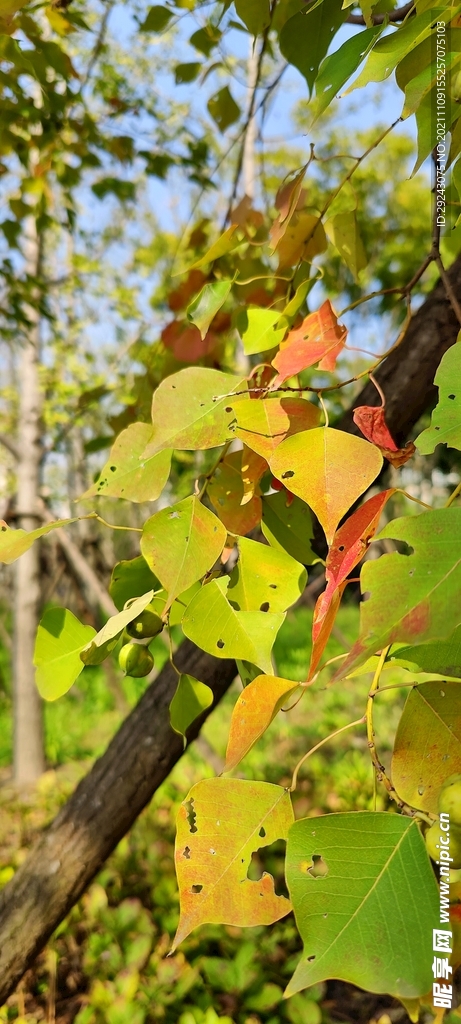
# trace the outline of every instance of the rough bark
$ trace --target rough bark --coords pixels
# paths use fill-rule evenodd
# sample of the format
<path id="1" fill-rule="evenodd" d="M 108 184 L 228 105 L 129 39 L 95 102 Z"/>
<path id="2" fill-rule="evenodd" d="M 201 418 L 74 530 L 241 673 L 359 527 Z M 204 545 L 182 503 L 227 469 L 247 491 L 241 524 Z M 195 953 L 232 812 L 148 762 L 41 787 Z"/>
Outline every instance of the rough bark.
<path id="1" fill-rule="evenodd" d="M 172 731 L 169 721 L 169 707 L 177 682 L 177 675 L 168 663 L 125 721 L 105 753 L 82 781 L 50 827 L 39 839 L 26 862 L 0 894 L 0 1006 L 4 1002 L 57 925 L 66 915 L 119 841 L 124 835 L 183 753 L 182 737 Z M 186 640 L 175 655 L 178 667 L 200 678 L 213 689 L 216 704 L 230 685 L 236 673 L 235 663 L 229 660 L 218 660 L 198 650 L 191 642 Z M 191 727 L 191 738 L 198 733 L 205 715 Z"/>
<path id="2" fill-rule="evenodd" d="M 102 758 L 98 760 L 48 830 L 39 839 L 25 862 L 0 894 L 0 1005 L 6 999 L 47 939 L 75 902 L 182 754 L 182 742 L 169 726 L 168 707 L 177 680 L 168 665 L 147 691 L 114 738 Z M 377 375 L 387 395 L 388 425 L 398 440 L 405 440 L 420 415 L 435 396 L 432 381 L 441 356 L 456 339 L 459 327 L 441 288 L 438 284 L 413 319 L 404 342 L 385 362 Z M 197 650 L 189 641 L 185 641 L 176 655 L 177 665 L 200 678 L 214 689 L 215 705 L 231 683 L 235 670 L 233 662 L 217 660 Z M 457 296 L 461 297 L 461 257 L 449 271 Z M 354 404 L 377 404 L 375 389 L 367 385 Z M 339 426 L 355 432 L 351 414 L 346 413 Z M 201 721 L 194 724 L 190 739 L 198 733 Z"/>
<path id="3" fill-rule="evenodd" d="M 404 443 L 423 412 L 435 403 L 438 391 L 433 384 L 435 373 L 443 355 L 456 340 L 460 328 L 455 314 L 445 295 L 443 284 L 439 281 L 429 296 L 414 314 L 402 342 L 379 367 L 375 375 L 386 397 L 386 420 L 397 443 Z M 337 426 L 352 433 L 361 434 L 352 419 L 352 409 L 359 405 L 380 405 L 381 401 L 374 385 L 370 382 L 362 390 L 353 403 L 352 408 L 343 415 Z M 461 257 L 458 257 L 449 270 L 448 275 L 456 296 L 461 298 Z"/>
<path id="4" fill-rule="evenodd" d="M 13 774 L 16 785 L 24 785 L 36 780 L 45 769 L 41 700 L 34 682 L 33 653 L 38 623 L 41 591 L 40 587 L 39 546 L 34 544 L 15 565 L 13 664 L 13 717 L 14 726 L 13 757 Z M 22 341 L 19 370 L 20 391 L 19 398 L 19 419 L 16 443 L 17 457 L 17 526 L 30 532 L 40 524 L 39 495 L 41 452 L 41 397 L 39 384 L 40 332 L 39 314 L 35 305 L 28 305 L 25 310 L 29 326 Z M 37 234 L 35 218 L 29 217 L 26 224 L 25 242 L 26 274 L 37 278 L 40 262 L 40 242 Z"/>

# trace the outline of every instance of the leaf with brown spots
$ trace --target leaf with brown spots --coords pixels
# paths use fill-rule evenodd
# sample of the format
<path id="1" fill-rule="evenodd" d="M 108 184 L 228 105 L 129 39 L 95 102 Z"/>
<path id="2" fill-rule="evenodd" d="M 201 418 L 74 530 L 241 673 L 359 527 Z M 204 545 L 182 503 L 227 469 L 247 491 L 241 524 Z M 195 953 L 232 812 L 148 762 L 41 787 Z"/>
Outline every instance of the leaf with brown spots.
<path id="1" fill-rule="evenodd" d="M 231 423 L 230 428 L 236 437 L 240 438 L 247 446 L 268 460 L 279 444 L 289 436 L 318 426 L 321 418 L 321 410 L 310 402 L 298 397 L 276 396 L 250 401 L 240 401 L 235 404 L 235 425 Z"/>
<path id="2" fill-rule="evenodd" d="M 306 317 L 300 327 L 291 330 L 279 350 L 273 361 L 273 365 L 278 371 L 278 375 L 271 384 L 271 390 L 276 390 L 289 378 L 317 363 L 321 370 L 333 371 L 338 357 L 345 345 L 348 330 L 339 323 L 329 300 L 326 300 L 320 308 Z"/>
<path id="3" fill-rule="evenodd" d="M 180 895 L 180 920 L 173 944 L 173 950 L 198 926 L 207 923 L 221 923 L 238 927 L 268 925 L 285 916 L 292 909 L 289 900 L 275 893 L 273 876 L 265 872 L 259 881 L 251 880 L 248 876 L 252 853 L 280 839 L 286 839 L 293 820 L 293 812 L 289 793 L 281 787 L 267 783 L 233 779 L 214 778 L 200 782 L 191 789 L 178 814 L 175 859 Z"/>
<path id="4" fill-rule="evenodd" d="M 230 533 L 241 535 L 245 535 L 261 522 L 262 508 L 261 497 L 255 494 L 245 501 L 245 489 L 242 464 L 243 452 L 239 451 L 229 454 L 222 460 L 208 486 L 207 492 L 210 500 L 223 524 Z"/>

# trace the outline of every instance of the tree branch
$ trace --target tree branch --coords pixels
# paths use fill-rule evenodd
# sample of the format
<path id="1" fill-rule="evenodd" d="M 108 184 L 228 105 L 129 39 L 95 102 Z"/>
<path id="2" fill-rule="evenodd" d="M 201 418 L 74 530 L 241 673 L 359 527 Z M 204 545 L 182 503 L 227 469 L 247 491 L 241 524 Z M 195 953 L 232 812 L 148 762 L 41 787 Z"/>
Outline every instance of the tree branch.
<path id="1" fill-rule="evenodd" d="M 386 21 L 390 23 L 397 23 L 401 22 L 411 13 L 415 12 L 415 6 L 413 0 L 400 8 L 386 13 L 373 15 L 371 19 L 372 25 L 378 25 L 382 24 Z M 355 25 L 366 26 L 367 24 L 363 15 L 355 14 L 350 14 L 346 20 L 346 23 Z"/>

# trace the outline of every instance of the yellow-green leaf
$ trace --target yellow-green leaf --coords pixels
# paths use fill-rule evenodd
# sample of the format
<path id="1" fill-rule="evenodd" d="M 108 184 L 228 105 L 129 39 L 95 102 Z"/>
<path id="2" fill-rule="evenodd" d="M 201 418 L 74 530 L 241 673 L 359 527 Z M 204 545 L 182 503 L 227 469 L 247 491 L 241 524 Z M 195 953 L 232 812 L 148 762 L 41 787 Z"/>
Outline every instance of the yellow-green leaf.
<path id="1" fill-rule="evenodd" d="M 181 915 L 173 949 L 194 929 L 204 923 L 221 923 L 240 927 L 270 924 L 285 916 L 292 909 L 285 896 L 276 896 L 273 877 L 265 872 L 259 881 L 253 881 L 247 875 L 253 853 L 279 839 L 285 839 L 294 816 L 289 795 L 282 787 L 262 782 L 216 778 L 200 782 L 191 789 L 178 814 L 175 858 L 180 894 Z"/>
<path id="2" fill-rule="evenodd" d="M 164 449 L 146 458 L 142 457 L 153 434 L 153 426 L 140 422 L 129 425 L 117 438 L 111 450 L 109 458 L 94 484 L 83 494 L 82 498 L 97 496 L 120 498 L 134 502 L 154 501 L 159 497 L 168 479 L 171 461 L 172 449 Z"/>
<path id="3" fill-rule="evenodd" d="M 82 624 L 69 610 L 55 607 L 47 610 L 44 614 L 38 627 L 35 645 L 33 662 L 36 669 L 35 678 L 39 693 L 46 700 L 55 700 L 67 692 L 83 670 L 83 664 L 79 654 L 97 633 L 92 626 Z"/>
<path id="4" fill-rule="evenodd" d="M 236 767 L 253 745 L 264 733 L 282 706 L 298 689 L 298 685 L 292 681 L 271 675 L 259 675 L 248 684 L 239 696 L 233 710 L 228 741 L 224 771 L 229 771 Z"/>

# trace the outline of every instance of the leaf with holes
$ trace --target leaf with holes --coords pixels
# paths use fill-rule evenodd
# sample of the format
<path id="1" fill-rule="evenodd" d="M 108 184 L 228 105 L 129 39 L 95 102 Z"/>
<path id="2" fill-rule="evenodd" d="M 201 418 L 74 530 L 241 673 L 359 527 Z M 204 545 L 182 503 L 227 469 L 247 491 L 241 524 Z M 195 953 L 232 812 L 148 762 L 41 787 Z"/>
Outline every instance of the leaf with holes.
<path id="1" fill-rule="evenodd" d="M 321 416 L 321 410 L 308 401 L 296 397 L 272 397 L 235 403 L 235 424 L 230 424 L 231 431 L 249 447 L 268 460 L 279 444 L 289 436 L 318 426 Z"/>
<path id="2" fill-rule="evenodd" d="M 189 727 L 196 718 L 213 703 L 213 692 L 210 687 L 188 674 L 180 674 L 177 687 L 169 708 L 171 725 L 174 731 L 185 737 Z"/>
<path id="3" fill-rule="evenodd" d="M 35 643 L 33 663 L 36 669 L 35 678 L 38 691 L 43 699 L 51 701 L 60 697 L 69 690 L 80 674 L 84 667 L 80 657 L 80 652 L 97 633 L 92 626 L 82 624 L 69 610 L 62 608 L 50 608 L 44 614 L 38 627 Z"/>
<path id="4" fill-rule="evenodd" d="M 33 531 L 26 531 L 22 529 L 12 529 L 2 520 L 0 520 L 0 563 L 7 564 L 11 564 L 31 547 L 35 541 L 46 535 L 55 529 L 77 522 L 80 517 L 75 518 L 59 520 L 45 525 Z"/>
<path id="5" fill-rule="evenodd" d="M 413 807 L 434 814 L 438 814 L 438 799 L 443 783 L 449 776 L 461 772 L 461 683 L 447 681 L 442 683 L 434 681 L 415 686 L 409 694 L 397 729 L 392 760 L 392 781 L 400 798 Z"/>
<path id="6" fill-rule="evenodd" d="M 212 448 L 225 443 L 232 435 L 227 426 L 234 417 L 233 409 L 230 405 L 229 397 L 235 390 L 246 390 L 246 381 L 239 377 L 208 368 L 188 367 L 164 379 L 154 393 L 152 407 L 153 431 L 152 437 L 143 454 L 144 460 L 165 448 L 174 448 L 184 450 L 195 450 Z"/>
<path id="7" fill-rule="evenodd" d="M 327 979 L 340 979 L 372 992 L 386 993 L 399 998 L 413 998 L 427 993 L 432 985 L 432 929 L 439 927 L 439 892 L 416 820 L 395 814 L 365 811 L 333 814 L 296 821 L 290 830 L 287 847 L 286 876 L 298 928 L 305 946 L 302 957 L 285 993 L 286 997 Z"/>
<path id="8" fill-rule="evenodd" d="M 243 496 L 241 502 L 242 506 L 248 504 L 255 496 L 259 496 L 260 492 L 258 485 L 263 475 L 269 468 L 265 459 L 244 445 L 242 450 L 241 465 L 243 492 Z"/>
<path id="9" fill-rule="evenodd" d="M 212 567 L 222 552 L 227 536 L 225 528 L 217 517 L 211 512 L 193 495 L 178 503 L 157 513 L 144 524 L 141 540 L 141 552 L 152 571 L 160 580 L 168 595 L 165 611 L 169 608 L 175 598 L 204 576 Z"/>
<path id="10" fill-rule="evenodd" d="M 381 470 L 383 459 L 378 449 L 362 439 L 328 427 L 320 427 L 289 437 L 279 445 L 270 461 L 270 467 L 276 478 L 311 507 L 323 527 L 328 543 L 331 544 L 338 523 L 357 499 L 373 482 Z"/>
<path id="11" fill-rule="evenodd" d="M 193 786 L 178 812 L 175 860 L 180 893 L 180 920 L 172 950 L 194 929 L 204 923 L 220 923 L 240 927 L 270 924 L 285 916 L 292 909 L 289 900 L 275 893 L 273 877 L 265 871 L 259 881 L 252 881 L 248 875 L 252 854 L 279 839 L 285 839 L 293 819 L 292 805 L 287 791 L 278 786 L 262 782 L 216 778 L 203 781 Z"/>
<path id="12" fill-rule="evenodd" d="M 265 613 L 261 611 L 236 611 L 229 602 L 226 595 L 229 577 L 212 581 L 204 586 L 188 606 L 182 621 L 182 628 L 185 635 L 206 652 L 220 658 L 236 658 L 253 663 L 264 672 L 272 674 L 271 651 L 277 634 L 285 618 L 283 613 Z"/>
<path id="13" fill-rule="evenodd" d="M 338 356 L 344 347 L 347 335 L 347 329 L 339 323 L 329 300 L 326 300 L 320 308 L 306 317 L 300 327 L 290 331 L 286 339 L 282 344 L 272 363 L 278 373 L 271 384 L 271 390 L 276 390 L 290 377 L 317 363 L 321 370 L 334 371 Z"/>
<path id="14" fill-rule="evenodd" d="M 388 538 L 403 542 L 414 550 L 408 555 L 396 553 L 382 555 L 379 559 L 366 562 L 361 571 L 361 590 L 371 596 L 361 604 L 360 636 L 335 678 L 341 678 L 360 665 L 373 653 L 392 643 L 420 644 L 430 640 L 447 638 L 461 622 L 461 508 L 450 507 L 392 520 L 377 536 L 377 540 Z"/>
<path id="15" fill-rule="evenodd" d="M 437 445 L 442 443 L 451 448 L 461 449 L 461 340 L 450 348 L 443 357 L 436 374 L 434 382 L 439 388 L 439 399 L 436 407 L 432 414 L 431 426 L 424 430 L 416 439 L 416 446 L 419 452 L 424 455 L 432 453 Z"/>
<path id="16" fill-rule="evenodd" d="M 118 436 L 111 450 L 109 458 L 95 482 L 82 496 L 82 498 L 97 496 L 120 498 L 134 502 L 154 501 L 159 497 L 168 479 L 170 469 L 172 449 L 165 449 L 146 459 L 142 457 L 153 433 L 152 425 L 140 422 L 131 424 Z"/>
<path id="17" fill-rule="evenodd" d="M 80 658 L 85 665 L 99 665 L 115 647 L 124 628 L 142 613 L 153 598 L 153 589 L 149 591 L 130 602 L 129 607 L 110 617 L 102 628 L 88 643 L 81 651 Z"/>
<path id="18" fill-rule="evenodd" d="M 223 771 L 230 771 L 237 766 L 245 755 L 265 732 L 283 705 L 300 689 L 298 685 L 292 681 L 271 675 L 259 675 L 247 685 L 239 696 L 233 710 L 226 755 L 226 761 Z"/>
<path id="19" fill-rule="evenodd" d="M 199 329 L 202 341 L 205 337 L 212 321 L 228 297 L 230 293 L 233 281 L 229 279 L 206 283 L 199 294 L 190 304 L 187 309 L 186 314 L 188 321 L 193 324 Z"/>
<path id="20" fill-rule="evenodd" d="M 305 503 L 295 496 L 290 501 L 285 490 L 273 494 L 265 495 L 262 500 L 262 517 L 261 528 L 266 539 L 271 546 L 285 551 L 299 562 L 305 565 L 311 565 L 319 560 L 311 546 L 314 536 L 311 512 Z"/>
<path id="21" fill-rule="evenodd" d="M 326 562 L 325 576 L 327 585 L 325 591 L 319 596 L 314 609 L 312 629 L 312 648 L 309 679 L 314 675 L 334 623 L 335 615 L 331 613 L 331 602 L 351 571 L 362 559 L 377 528 L 382 511 L 387 501 L 395 492 L 394 487 L 372 497 L 350 516 L 335 534 Z M 339 600 L 335 601 L 335 614 L 339 608 Z"/>
<path id="22" fill-rule="evenodd" d="M 240 538 L 239 543 L 239 558 L 231 574 L 227 596 L 232 607 L 239 611 L 282 612 L 297 601 L 304 590 L 307 580 L 307 574 L 305 568 L 287 553 L 246 538 Z"/>
<path id="23" fill-rule="evenodd" d="M 260 523 L 262 511 L 261 497 L 254 493 L 250 500 L 246 500 L 242 463 L 245 459 L 242 451 L 230 453 L 221 461 L 208 486 L 207 492 L 208 496 L 224 526 L 231 534 L 244 535 L 248 533 Z"/>

